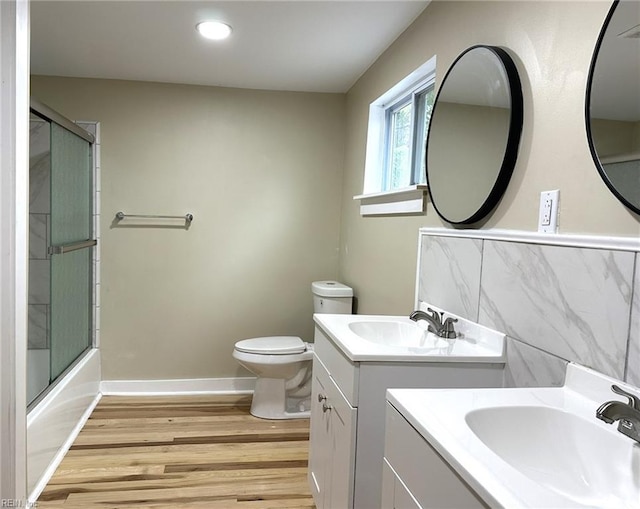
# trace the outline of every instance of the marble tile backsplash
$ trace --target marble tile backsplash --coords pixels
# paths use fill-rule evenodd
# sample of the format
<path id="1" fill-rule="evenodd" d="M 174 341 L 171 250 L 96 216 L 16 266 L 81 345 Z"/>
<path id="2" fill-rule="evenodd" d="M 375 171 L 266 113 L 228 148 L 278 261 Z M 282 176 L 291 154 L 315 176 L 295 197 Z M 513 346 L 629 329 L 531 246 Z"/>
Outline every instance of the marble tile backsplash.
<path id="1" fill-rule="evenodd" d="M 543 245 L 521 242 L 461 238 L 422 234 L 418 295 L 419 299 L 506 333 L 508 337 L 508 365 L 505 371 L 505 385 L 510 386 L 550 386 L 563 384 L 565 363 L 573 361 L 640 386 L 640 278 L 635 252 L 577 247 Z M 470 262 L 471 258 L 481 260 L 479 269 Z"/>
<path id="2" fill-rule="evenodd" d="M 436 304 L 440 307 L 464 318 L 476 321 L 479 303 L 479 293 L 482 258 L 482 239 L 477 239 L 434 237 L 430 237 L 429 242 L 423 243 L 421 252 L 422 268 L 420 272 L 419 297 L 420 301 Z M 442 264 L 442 260 L 447 260 L 446 264 Z"/>
<path id="3" fill-rule="evenodd" d="M 501 331 L 513 338 L 562 358 L 575 361 L 617 378 L 623 378 L 627 340 L 635 253 L 493 241 L 485 241 L 482 285 L 478 321 L 482 324 Z"/>
<path id="4" fill-rule="evenodd" d="M 562 386 L 565 378 L 567 360 L 555 356 L 514 339 L 507 336 L 507 362 L 505 368 L 505 377 L 504 381 L 506 387 L 529 387 L 552 386 Z"/>

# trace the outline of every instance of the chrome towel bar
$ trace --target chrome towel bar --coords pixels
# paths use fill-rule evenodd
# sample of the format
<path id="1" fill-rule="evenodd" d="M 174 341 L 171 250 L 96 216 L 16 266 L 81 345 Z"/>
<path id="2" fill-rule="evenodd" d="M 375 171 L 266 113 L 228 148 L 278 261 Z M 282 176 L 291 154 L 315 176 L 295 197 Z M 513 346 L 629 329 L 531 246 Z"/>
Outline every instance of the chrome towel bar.
<path id="1" fill-rule="evenodd" d="M 121 211 L 116 213 L 116 219 L 121 220 L 125 218 L 143 218 L 166 219 L 182 219 L 189 223 L 193 220 L 193 215 L 189 213 L 185 215 L 181 216 L 165 215 L 152 215 L 130 214 L 126 214 Z"/>
<path id="2" fill-rule="evenodd" d="M 63 254 L 85 248 L 91 247 L 97 245 L 97 240 L 93 239 L 88 240 L 56 246 L 50 246 L 48 249 L 48 253 L 51 255 L 56 255 Z"/>

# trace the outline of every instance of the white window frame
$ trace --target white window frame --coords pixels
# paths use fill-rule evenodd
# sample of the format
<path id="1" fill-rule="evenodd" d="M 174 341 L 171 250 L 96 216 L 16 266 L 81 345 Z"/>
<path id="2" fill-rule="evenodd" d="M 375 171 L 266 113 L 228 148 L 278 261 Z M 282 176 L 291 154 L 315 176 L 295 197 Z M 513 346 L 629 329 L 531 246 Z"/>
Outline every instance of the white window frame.
<path id="1" fill-rule="evenodd" d="M 361 215 L 411 214 L 423 214 L 425 210 L 425 194 L 427 187 L 425 183 L 417 183 L 404 188 L 384 191 L 383 186 L 386 170 L 387 152 L 389 148 L 387 127 L 388 121 L 388 113 L 401 104 L 409 100 L 415 101 L 415 96 L 435 82 L 436 56 L 433 56 L 377 99 L 370 104 L 366 152 L 363 194 L 354 196 L 354 200 L 360 200 Z M 416 161 L 412 159 L 412 171 L 415 172 Z"/>

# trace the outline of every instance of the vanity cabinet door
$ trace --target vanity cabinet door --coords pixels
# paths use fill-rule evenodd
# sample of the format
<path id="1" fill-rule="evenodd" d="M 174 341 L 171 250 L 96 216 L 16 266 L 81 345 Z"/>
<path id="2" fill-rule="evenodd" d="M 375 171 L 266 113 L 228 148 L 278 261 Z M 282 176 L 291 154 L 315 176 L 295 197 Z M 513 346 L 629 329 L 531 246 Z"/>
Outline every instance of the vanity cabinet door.
<path id="1" fill-rule="evenodd" d="M 320 361 L 314 357 L 313 368 L 310 426 L 310 439 L 308 477 L 310 487 L 317 509 L 329 508 L 327 493 L 330 491 L 330 473 L 332 442 L 330 432 L 330 415 L 323 411 L 323 404 L 328 393 L 327 388 L 331 382 L 329 375 Z"/>
<path id="2" fill-rule="evenodd" d="M 316 356 L 313 367 L 312 398 L 309 460 L 309 483 L 317 509 L 351 509 L 353 505 L 355 449 L 355 438 L 357 410 L 351 407 L 338 388 L 321 361 Z"/>
<path id="3" fill-rule="evenodd" d="M 331 502 L 327 507 L 328 509 L 349 508 L 353 507 L 355 457 L 356 409 L 350 406 L 348 402 L 334 384 L 335 392 L 331 394 L 330 402 L 331 410 L 330 421 L 331 429 L 333 454 L 331 472 Z"/>

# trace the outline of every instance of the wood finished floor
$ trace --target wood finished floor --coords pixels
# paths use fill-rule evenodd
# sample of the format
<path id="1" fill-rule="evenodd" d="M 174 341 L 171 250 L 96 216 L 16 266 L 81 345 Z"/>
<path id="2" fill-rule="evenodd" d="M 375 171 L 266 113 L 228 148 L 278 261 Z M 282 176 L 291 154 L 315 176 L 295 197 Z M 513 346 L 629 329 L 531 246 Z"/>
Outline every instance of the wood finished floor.
<path id="1" fill-rule="evenodd" d="M 250 396 L 127 397 L 104 396 L 99 403 L 38 500 L 38 509 L 58 508 L 73 509 L 109 508 L 135 509 L 202 508 L 274 509 L 315 508 L 307 483 L 309 420 L 267 421 L 249 415 Z"/>

